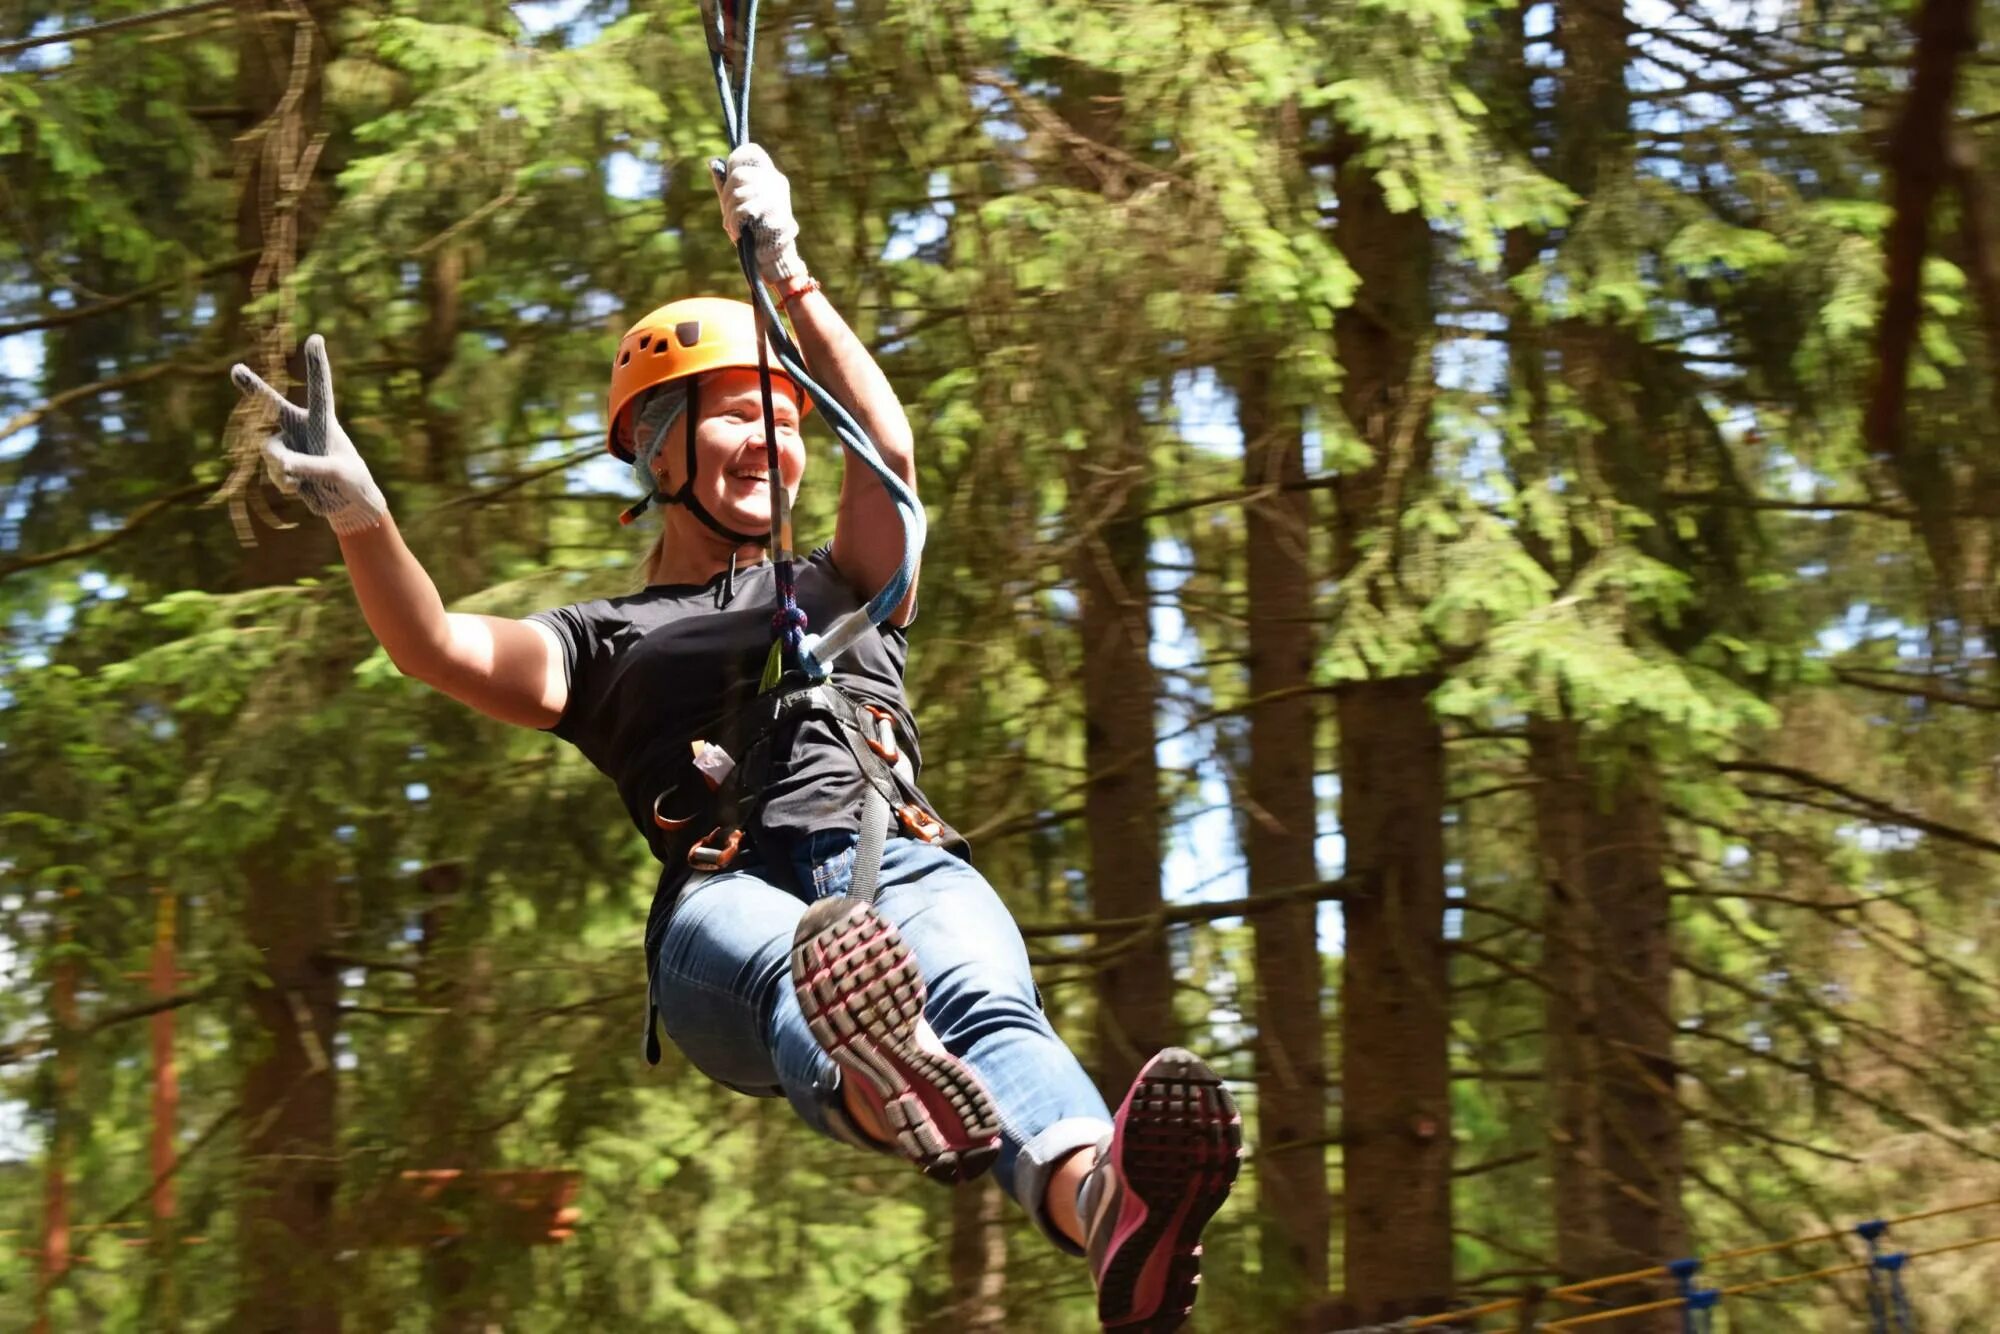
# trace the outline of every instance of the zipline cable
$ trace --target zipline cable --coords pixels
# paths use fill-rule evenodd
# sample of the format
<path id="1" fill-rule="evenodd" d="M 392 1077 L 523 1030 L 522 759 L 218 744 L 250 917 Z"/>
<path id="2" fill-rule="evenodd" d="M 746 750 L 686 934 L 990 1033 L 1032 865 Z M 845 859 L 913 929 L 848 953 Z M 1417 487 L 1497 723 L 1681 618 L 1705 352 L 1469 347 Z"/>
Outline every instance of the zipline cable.
<path id="1" fill-rule="evenodd" d="M 771 548 L 780 605 L 773 622 L 785 655 L 809 680 L 825 679 L 833 662 L 867 632 L 887 620 L 909 593 L 927 533 L 925 514 L 909 487 L 881 458 L 872 440 L 843 404 L 813 379 L 757 271 L 753 231 L 745 226 L 738 238 L 738 256 L 750 291 L 759 333 L 759 371 L 772 499 Z M 895 505 L 903 529 L 904 549 L 899 565 L 883 588 L 862 608 L 839 617 L 823 635 L 807 634 L 806 614 L 796 606 L 788 500 L 779 470 L 769 359 L 771 355 L 821 410 L 843 446 L 877 476 Z M 701 0 L 703 27 L 723 116 L 725 136 L 732 150 L 750 141 L 750 97 L 757 0 L 736 0 L 733 21 L 722 10 L 727 0 Z M 729 48 L 733 43 L 741 53 L 735 77 L 731 77 Z"/>
<path id="2" fill-rule="evenodd" d="M 1642 1269 L 1589 1279 L 1542 1291 L 1540 1298 L 1569 1299 L 1601 1288 L 1671 1276 L 1671 1265 L 1657 1265 Z M 1747 1259 L 1795 1247 L 1846 1239 L 1852 1230 L 1844 1229 L 1795 1237 L 1717 1253 L 1705 1257 L 1704 1262 L 1711 1267 L 1725 1261 Z M 1429 1328 L 1517 1309 L 1527 1304 L 1530 1298 L 1513 1296 L 1437 1315 L 1408 1320 L 1398 1326 L 1402 1329 Z M 2000 1195 L 1880 1220 L 1884 1227 L 1898 1226 L 2000 1205 Z M 1935 1254 L 1956 1247 L 1949 1247 L 1922 1253 Z"/>

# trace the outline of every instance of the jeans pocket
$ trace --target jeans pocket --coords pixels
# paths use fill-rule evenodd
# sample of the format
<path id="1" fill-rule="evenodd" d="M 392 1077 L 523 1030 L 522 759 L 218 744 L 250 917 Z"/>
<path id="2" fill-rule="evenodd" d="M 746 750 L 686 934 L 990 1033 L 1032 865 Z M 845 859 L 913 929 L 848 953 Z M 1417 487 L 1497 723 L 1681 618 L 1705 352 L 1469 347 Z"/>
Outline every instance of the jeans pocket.
<path id="1" fill-rule="evenodd" d="M 845 894 L 852 883 L 857 849 L 851 845 L 822 860 L 815 861 L 812 868 L 812 880 L 815 900 Z"/>

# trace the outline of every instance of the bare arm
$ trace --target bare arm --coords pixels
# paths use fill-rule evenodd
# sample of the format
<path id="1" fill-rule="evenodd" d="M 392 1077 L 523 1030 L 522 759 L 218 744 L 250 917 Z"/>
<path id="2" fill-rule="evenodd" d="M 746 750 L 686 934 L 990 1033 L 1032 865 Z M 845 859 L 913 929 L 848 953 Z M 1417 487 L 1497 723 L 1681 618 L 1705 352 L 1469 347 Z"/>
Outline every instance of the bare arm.
<path id="1" fill-rule="evenodd" d="M 814 377 L 850 410 L 876 444 L 883 461 L 915 492 L 916 482 L 913 436 L 904 409 L 873 356 L 821 292 L 811 289 L 788 304 L 798 344 Z M 833 552 L 834 563 L 865 597 L 872 595 L 891 579 L 903 556 L 903 527 L 894 503 L 880 480 L 865 466 L 845 456 Z M 906 625 L 915 607 L 916 580 L 913 576 L 909 592 L 890 617 L 892 624 Z"/>
<path id="2" fill-rule="evenodd" d="M 398 669 L 486 715 L 508 723 L 540 728 L 555 724 L 568 700 L 568 684 L 563 653 L 554 631 L 537 622 L 447 611 L 429 575 L 408 549 L 392 519 L 385 512 L 379 524 L 340 536 L 343 555 L 366 621 Z"/>

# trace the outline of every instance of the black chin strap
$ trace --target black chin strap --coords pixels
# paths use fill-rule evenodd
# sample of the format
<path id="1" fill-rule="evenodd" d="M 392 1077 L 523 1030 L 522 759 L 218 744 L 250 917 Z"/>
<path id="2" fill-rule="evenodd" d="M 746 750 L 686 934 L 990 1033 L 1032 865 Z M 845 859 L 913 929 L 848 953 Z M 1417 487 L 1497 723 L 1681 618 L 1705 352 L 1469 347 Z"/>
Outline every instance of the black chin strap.
<path id="1" fill-rule="evenodd" d="M 726 527 L 701 504 L 694 491 L 696 472 L 696 431 L 700 410 L 698 379 L 688 382 L 687 399 L 684 409 L 686 462 L 685 479 L 682 487 L 674 495 L 661 497 L 660 503 L 667 505 L 680 504 L 709 529 L 738 547 L 748 544 L 769 546 L 770 534 L 753 535 L 737 532 Z M 778 479 L 774 477 L 771 484 L 775 486 Z"/>

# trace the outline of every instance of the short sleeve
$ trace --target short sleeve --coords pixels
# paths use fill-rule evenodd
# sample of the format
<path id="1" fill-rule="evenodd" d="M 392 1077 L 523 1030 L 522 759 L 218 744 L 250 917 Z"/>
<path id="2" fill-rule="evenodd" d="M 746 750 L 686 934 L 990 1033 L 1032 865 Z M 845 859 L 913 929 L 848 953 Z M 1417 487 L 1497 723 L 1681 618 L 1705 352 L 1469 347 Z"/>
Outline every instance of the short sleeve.
<path id="1" fill-rule="evenodd" d="M 833 559 L 831 542 L 814 549 L 808 559 L 810 563 L 822 566 L 853 588 L 857 596 L 865 606 L 880 589 L 856 589 L 841 571 Z M 903 634 L 917 620 L 920 598 L 912 597 L 910 604 L 908 619 L 901 625 L 885 624 L 878 627 L 885 634 Z"/>
<path id="2" fill-rule="evenodd" d="M 568 691 L 563 715 L 547 730 L 563 736 L 564 722 L 574 714 L 576 701 L 587 689 L 585 666 L 592 660 L 598 637 L 596 628 L 597 620 L 590 612 L 602 603 L 580 603 L 530 613 L 525 619 L 544 625 L 553 631 L 562 651 Z"/>

